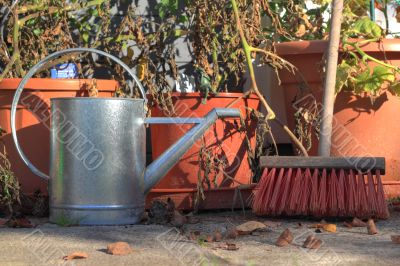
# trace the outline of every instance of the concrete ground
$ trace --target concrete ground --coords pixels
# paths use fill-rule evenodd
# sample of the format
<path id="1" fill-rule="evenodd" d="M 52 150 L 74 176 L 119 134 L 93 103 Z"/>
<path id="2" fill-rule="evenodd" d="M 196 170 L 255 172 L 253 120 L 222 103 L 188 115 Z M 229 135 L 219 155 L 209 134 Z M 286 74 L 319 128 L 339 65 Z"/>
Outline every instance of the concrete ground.
<path id="1" fill-rule="evenodd" d="M 240 249 L 232 251 L 221 249 L 221 242 L 206 243 L 199 241 L 190 241 L 173 227 L 157 225 L 111 226 L 83 227 L 61 227 L 47 223 L 41 223 L 35 228 L 0 228 L 0 265 L 135 265 L 290 265 L 400 265 L 400 244 L 393 244 L 390 238 L 391 234 L 400 234 L 400 212 L 392 212 L 392 216 L 389 220 L 377 222 L 377 226 L 379 231 L 379 235 L 368 235 L 366 228 L 345 228 L 342 221 L 329 221 L 337 224 L 337 233 L 324 232 L 318 233 L 307 227 L 317 221 L 301 219 L 272 219 L 255 217 L 248 212 L 244 217 L 241 212 L 206 212 L 198 215 L 200 222 L 196 224 L 188 224 L 183 227 L 186 235 L 193 231 L 200 231 L 203 235 L 211 234 L 217 229 L 223 231 L 228 227 L 251 220 L 280 222 L 281 224 L 266 231 L 254 235 L 240 236 L 232 241 Z M 107 244 L 119 241 L 127 241 L 135 251 L 127 256 L 113 256 L 104 252 Z M 294 243 L 286 247 L 278 247 L 273 244 L 285 228 L 289 228 L 294 233 Z M 319 250 L 307 250 L 300 247 L 309 234 L 314 234 L 324 242 Z M 63 256 L 76 251 L 87 252 L 88 259 L 75 260 L 66 262 L 62 260 Z"/>

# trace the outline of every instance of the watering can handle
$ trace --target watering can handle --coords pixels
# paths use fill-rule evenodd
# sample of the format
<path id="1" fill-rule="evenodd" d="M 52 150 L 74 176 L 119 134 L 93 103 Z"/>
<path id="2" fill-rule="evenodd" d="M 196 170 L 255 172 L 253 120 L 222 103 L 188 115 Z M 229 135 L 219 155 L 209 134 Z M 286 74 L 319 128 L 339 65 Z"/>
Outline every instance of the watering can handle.
<path id="1" fill-rule="evenodd" d="M 117 63 L 123 67 L 130 75 L 138 86 L 141 94 L 144 100 L 145 100 L 144 104 L 147 105 L 147 100 L 144 89 L 142 85 L 137 77 L 129 67 L 118 58 L 106 52 L 91 48 L 72 48 L 70 49 L 62 50 L 49 55 L 40 61 L 34 66 L 28 72 L 23 78 L 19 84 L 16 90 L 13 100 L 11 108 L 11 126 L 12 136 L 17 150 L 20 156 L 24 162 L 32 172 L 40 177 L 45 179 L 49 179 L 50 177 L 42 172 L 33 165 L 22 150 L 18 141 L 15 122 L 16 118 L 16 111 L 19 100 L 23 90 L 26 84 L 31 77 L 48 62 L 63 55 L 71 53 L 80 53 L 89 52 L 98 54 L 106 57 Z"/>

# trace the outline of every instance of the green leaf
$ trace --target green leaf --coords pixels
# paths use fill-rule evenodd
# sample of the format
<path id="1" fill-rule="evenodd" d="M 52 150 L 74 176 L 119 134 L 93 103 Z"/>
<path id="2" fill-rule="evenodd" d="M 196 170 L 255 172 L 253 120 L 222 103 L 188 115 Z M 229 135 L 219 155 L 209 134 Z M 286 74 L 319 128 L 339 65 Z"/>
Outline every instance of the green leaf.
<path id="1" fill-rule="evenodd" d="M 178 37 L 176 38 L 183 36 L 185 33 L 185 31 L 180 29 L 176 29 L 172 32 L 174 32 L 174 37 Z"/>
<path id="2" fill-rule="evenodd" d="M 86 30 L 90 31 L 91 29 L 91 25 L 89 23 L 85 23 L 84 26 Z"/>
<path id="3" fill-rule="evenodd" d="M 399 96 L 400 96 L 400 81 L 399 83 L 393 84 L 389 87 L 389 89 L 394 95 Z"/>
<path id="4" fill-rule="evenodd" d="M 99 15 L 98 10 L 97 8 L 92 8 L 94 9 L 90 9 L 90 11 L 89 11 L 91 15 L 97 17 Z"/>
<path id="5" fill-rule="evenodd" d="M 369 69 L 366 69 L 366 70 L 357 75 L 354 79 L 354 90 L 356 94 L 361 94 L 364 92 L 373 92 L 381 85 L 375 81 L 377 80 L 373 80 Z"/>
<path id="6" fill-rule="evenodd" d="M 36 18 L 31 19 L 27 20 L 28 21 L 24 24 L 27 26 L 31 26 L 35 24 L 36 22 Z"/>
<path id="7" fill-rule="evenodd" d="M 184 15 L 183 15 L 179 16 L 178 22 L 179 21 L 181 23 L 185 23 L 189 22 L 189 20 L 188 16 Z"/>
<path id="8" fill-rule="evenodd" d="M 342 63 L 338 65 L 336 76 L 336 86 L 335 91 L 337 95 L 343 88 L 347 86 L 348 81 L 351 76 L 353 72 L 353 67 L 349 65 L 346 61 L 342 61 Z"/>
<path id="9" fill-rule="evenodd" d="M 165 19 L 169 14 L 176 14 L 178 10 L 178 0 L 161 0 L 156 6 L 156 10 L 157 10 L 159 14 L 158 14 L 161 19 Z"/>
<path id="10" fill-rule="evenodd" d="M 382 86 L 386 82 L 392 82 L 395 80 L 395 76 L 392 70 L 383 66 L 375 66 L 372 73 L 371 73 L 370 69 L 366 69 L 366 70 L 355 77 L 354 87 L 355 93 L 360 94 L 364 92 L 372 93 L 372 95 L 376 95 Z"/>
<path id="11" fill-rule="evenodd" d="M 356 35 L 362 36 L 366 38 L 378 38 L 382 36 L 383 36 L 383 31 L 375 22 L 371 21 L 368 17 L 364 17 L 356 21 L 353 27 L 350 31 L 350 33 L 352 33 Z"/>
<path id="12" fill-rule="evenodd" d="M 37 36 L 39 36 L 42 32 L 42 30 L 38 28 L 35 28 L 33 31 L 33 33 Z"/>
<path id="13" fill-rule="evenodd" d="M 375 66 L 374 68 L 373 75 L 376 75 L 379 80 L 383 82 L 383 81 L 394 82 L 395 80 L 395 76 L 392 70 L 389 68 L 382 66 Z"/>
<path id="14" fill-rule="evenodd" d="M 82 33 L 82 38 L 85 43 L 89 43 L 89 33 L 85 31 L 85 32 Z"/>

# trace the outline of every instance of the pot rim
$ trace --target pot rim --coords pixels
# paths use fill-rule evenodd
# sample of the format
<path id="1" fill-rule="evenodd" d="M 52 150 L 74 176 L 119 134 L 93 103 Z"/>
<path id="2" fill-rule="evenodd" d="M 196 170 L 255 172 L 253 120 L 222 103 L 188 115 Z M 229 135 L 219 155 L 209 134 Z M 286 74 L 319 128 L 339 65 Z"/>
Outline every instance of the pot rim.
<path id="1" fill-rule="evenodd" d="M 40 78 L 30 78 L 24 88 L 24 90 L 52 91 L 78 91 L 82 90 L 82 85 L 87 84 L 91 84 L 93 79 L 62 79 Z M 96 79 L 98 91 L 109 91 L 114 92 L 118 87 L 118 83 L 116 80 L 112 80 Z M 16 90 L 22 78 L 4 78 L 0 83 L 0 90 Z"/>
<path id="2" fill-rule="evenodd" d="M 326 53 L 328 46 L 328 40 L 313 40 L 309 41 L 294 41 L 274 44 L 278 55 L 289 55 L 312 54 L 317 54 Z M 400 39 L 382 39 L 382 41 L 370 43 L 366 45 L 362 46 L 362 50 L 366 52 L 400 52 Z M 364 39 L 348 39 L 351 41 L 361 41 Z"/>
<path id="3" fill-rule="evenodd" d="M 61 101 L 68 100 L 77 101 L 107 101 L 111 100 L 116 101 L 116 100 L 120 101 L 121 100 L 126 101 L 139 102 L 137 101 L 144 102 L 145 100 L 141 98 L 131 98 L 113 97 L 53 97 L 55 98 L 50 98 L 50 101 Z"/>
<path id="4" fill-rule="evenodd" d="M 206 98 L 236 98 L 240 97 L 245 93 L 237 92 L 222 92 L 215 95 L 210 95 Z M 181 92 L 173 92 L 172 91 L 171 96 L 175 96 L 181 98 L 194 98 L 203 97 L 204 95 L 200 92 L 187 92 L 189 93 Z M 247 97 L 243 99 L 259 99 L 257 95 L 255 93 L 252 93 Z"/>

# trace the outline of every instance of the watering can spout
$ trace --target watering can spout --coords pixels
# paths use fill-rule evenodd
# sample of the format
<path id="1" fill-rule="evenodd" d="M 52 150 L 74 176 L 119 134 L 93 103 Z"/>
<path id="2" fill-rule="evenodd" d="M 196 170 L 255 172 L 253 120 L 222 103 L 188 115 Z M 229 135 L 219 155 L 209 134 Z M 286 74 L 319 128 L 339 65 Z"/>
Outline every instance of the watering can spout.
<path id="1" fill-rule="evenodd" d="M 195 123 L 196 125 L 192 128 L 180 139 L 170 147 L 158 158 L 148 166 L 145 172 L 144 179 L 145 194 L 147 194 L 178 161 L 207 130 L 218 118 L 240 117 L 240 110 L 233 108 L 215 108 L 207 114 L 204 118 L 147 118 L 145 123 Z"/>

